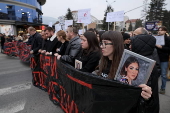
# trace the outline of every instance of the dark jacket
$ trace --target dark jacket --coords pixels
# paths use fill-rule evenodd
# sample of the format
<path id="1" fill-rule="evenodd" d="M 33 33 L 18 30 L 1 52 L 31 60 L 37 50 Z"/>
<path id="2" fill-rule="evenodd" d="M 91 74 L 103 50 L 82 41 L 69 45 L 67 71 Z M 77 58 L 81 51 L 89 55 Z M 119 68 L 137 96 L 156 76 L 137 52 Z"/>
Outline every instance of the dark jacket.
<path id="1" fill-rule="evenodd" d="M 65 52 L 65 55 L 61 56 L 61 58 L 60 59 L 67 62 L 68 63 L 73 66 L 74 66 L 75 57 L 77 56 L 81 49 L 81 42 L 80 44 L 81 40 L 77 35 L 76 37 L 75 37 L 69 41 L 69 43 Z"/>
<path id="2" fill-rule="evenodd" d="M 91 72 L 95 71 L 95 68 L 98 66 L 100 58 L 101 58 L 101 53 L 99 50 L 97 51 L 90 52 L 90 53 L 86 55 L 86 53 L 82 51 L 78 56 L 77 58 L 76 56 L 76 59 L 82 62 L 82 69 L 80 69 L 80 71 L 92 73 Z"/>
<path id="3" fill-rule="evenodd" d="M 59 47 L 61 48 L 57 48 L 59 49 L 58 54 L 60 55 L 64 55 L 66 50 L 69 43 L 69 41 L 64 41 L 66 42 L 62 43 L 63 44 Z"/>
<path id="4" fill-rule="evenodd" d="M 31 45 L 33 40 L 33 37 L 31 35 L 28 40 L 29 41 L 25 43 L 28 45 Z"/>
<path id="5" fill-rule="evenodd" d="M 152 101 L 147 107 L 147 113 L 159 113 L 159 103 L 158 86 L 158 78 L 160 74 L 160 69 L 159 60 L 157 52 L 155 48 L 156 40 L 153 36 L 149 35 L 137 35 L 137 37 L 136 35 L 132 41 L 132 51 L 136 53 L 144 56 L 154 60 L 156 61 L 156 64 L 153 69 L 149 79 L 147 83 L 147 85 L 151 87 L 152 89 L 152 95 L 150 101 Z"/>
<path id="6" fill-rule="evenodd" d="M 157 49 L 160 60 L 160 62 L 168 62 L 169 61 L 170 47 L 170 37 L 169 37 L 166 35 L 164 36 L 165 44 L 166 45 L 162 46 L 162 49 L 158 48 Z"/>
<path id="7" fill-rule="evenodd" d="M 1 38 L 1 46 L 4 46 L 5 41 L 5 37 L 3 35 Z"/>
<path id="8" fill-rule="evenodd" d="M 44 48 L 46 48 L 43 50 L 46 50 L 48 52 L 52 52 L 53 53 L 57 51 L 55 50 L 61 46 L 61 41 L 60 43 L 56 37 L 52 40 L 51 39 L 47 40 L 47 41 Z"/>
<path id="9" fill-rule="evenodd" d="M 44 40 L 43 38 L 41 50 L 45 50 L 46 44 L 48 40 L 46 39 Z"/>
<path id="10" fill-rule="evenodd" d="M 31 50 L 33 50 L 33 54 L 37 54 L 39 49 L 41 48 L 42 44 L 42 38 L 40 34 L 36 32 L 33 36 L 32 34 L 33 41 L 32 39 Z"/>

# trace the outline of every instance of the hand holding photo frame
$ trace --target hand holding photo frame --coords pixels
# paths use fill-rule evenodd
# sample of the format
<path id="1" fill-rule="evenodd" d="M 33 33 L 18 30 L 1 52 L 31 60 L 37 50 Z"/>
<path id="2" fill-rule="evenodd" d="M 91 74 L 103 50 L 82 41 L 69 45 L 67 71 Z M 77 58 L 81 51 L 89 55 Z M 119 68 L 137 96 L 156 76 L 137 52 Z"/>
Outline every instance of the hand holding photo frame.
<path id="1" fill-rule="evenodd" d="M 116 73 L 115 80 L 117 80 L 124 83 L 135 86 L 137 86 L 141 84 L 146 84 L 149 78 L 154 66 L 156 62 L 153 60 L 143 56 L 130 51 L 125 49 L 120 62 L 118 69 Z"/>
<path id="2" fill-rule="evenodd" d="M 76 59 L 75 62 L 75 69 L 82 69 L 82 62 Z"/>

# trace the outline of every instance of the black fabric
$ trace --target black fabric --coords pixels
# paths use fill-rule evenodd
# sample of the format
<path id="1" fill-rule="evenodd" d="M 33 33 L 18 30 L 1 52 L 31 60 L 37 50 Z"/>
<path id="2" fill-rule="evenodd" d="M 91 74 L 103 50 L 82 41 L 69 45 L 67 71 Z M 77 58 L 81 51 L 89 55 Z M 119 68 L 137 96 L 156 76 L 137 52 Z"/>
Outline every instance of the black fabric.
<path id="1" fill-rule="evenodd" d="M 37 54 L 39 49 L 41 49 L 42 44 L 42 40 L 43 40 L 40 34 L 36 32 L 33 36 L 32 34 L 33 39 L 32 40 L 31 46 L 31 50 L 33 50 L 33 53 L 34 55 Z"/>
<path id="2" fill-rule="evenodd" d="M 99 76 L 88 73 L 82 72 L 77 70 L 71 66 L 63 62 L 56 60 L 56 57 L 52 56 L 44 56 L 46 58 L 41 58 L 33 57 L 34 60 L 32 60 L 31 66 L 33 70 L 33 84 L 37 87 L 42 88 L 42 83 L 46 84 L 48 88 L 48 94 L 50 95 L 50 99 L 56 104 L 60 106 L 66 113 L 70 112 L 71 113 L 83 113 L 81 112 L 88 113 L 144 113 L 144 108 L 139 105 L 140 101 L 141 88 L 132 86 L 125 84 L 123 84 L 117 81 L 105 79 Z M 41 54 L 40 57 L 42 57 L 42 56 Z M 42 61 L 42 66 L 41 64 Z M 46 74 L 45 76 L 43 75 Z"/>
<path id="3" fill-rule="evenodd" d="M 166 35 L 164 36 L 165 44 L 166 45 L 162 46 L 162 49 L 158 48 L 157 49 L 159 57 L 161 62 L 168 62 L 169 61 L 170 49 L 170 37 L 169 37 Z"/>
<path id="4" fill-rule="evenodd" d="M 64 55 L 66 50 L 69 43 L 69 41 L 64 41 L 66 42 L 62 43 L 61 47 L 58 49 L 60 49 L 58 53 L 60 55 Z"/>
<path id="5" fill-rule="evenodd" d="M 0 37 L 1 39 L 1 46 L 4 45 L 5 41 L 5 37 L 3 36 Z"/>
<path id="6" fill-rule="evenodd" d="M 156 40 L 153 36 L 149 35 L 145 35 L 141 34 L 142 35 L 138 35 L 133 38 L 132 43 L 132 51 L 134 52 L 145 56 L 150 55 L 152 54 L 155 48 Z"/>
<path id="7" fill-rule="evenodd" d="M 133 109 L 134 113 L 139 113 L 135 111 L 138 109 L 135 107 L 138 102 L 139 97 L 140 99 L 141 88 L 131 86 L 123 84 L 120 83 L 120 82 L 103 79 L 102 77 L 87 73 L 79 72 L 81 71 L 76 71 L 74 68 L 62 63 L 58 61 L 57 64 L 58 65 L 57 70 L 60 81 L 61 79 L 61 84 L 64 88 L 66 92 L 66 95 L 69 95 L 70 99 L 70 100 L 74 100 L 74 102 L 77 106 L 79 112 L 90 113 L 132 113 L 129 111 Z M 71 80 L 68 76 L 69 75 L 74 78 L 78 81 L 82 81 L 85 83 L 90 84 L 92 85 L 92 89 L 89 88 L 75 81 Z M 61 99 L 65 99 L 61 96 Z M 75 109 L 74 107 L 71 109 Z"/>
<path id="8" fill-rule="evenodd" d="M 108 74 L 109 74 L 112 62 L 112 60 L 109 60 L 107 65 L 106 69 L 103 70 L 101 76 L 105 78 L 108 78 Z"/>
<path id="9" fill-rule="evenodd" d="M 96 51 L 92 52 L 87 55 L 86 54 L 86 53 L 82 51 L 78 56 L 76 59 L 82 62 L 82 69 L 80 69 L 80 71 L 87 72 L 91 73 L 92 72 L 96 70 L 94 69 L 98 66 L 100 58 L 101 58 L 101 52 L 100 51 Z"/>
<path id="10" fill-rule="evenodd" d="M 33 40 L 33 36 L 30 36 L 28 40 L 29 41 L 25 43 L 27 43 L 27 45 L 31 45 Z"/>
<path id="11" fill-rule="evenodd" d="M 160 75 L 160 63 L 156 48 L 155 49 L 156 40 L 153 36 L 149 35 L 137 35 L 132 41 L 132 51 L 139 54 L 154 60 L 156 61 L 156 65 L 155 65 L 148 81 L 147 84 L 149 86 L 152 88 L 152 94 L 151 101 L 152 99 L 151 103 L 148 104 L 147 109 L 147 113 L 159 113 L 159 103 L 158 86 L 158 78 Z"/>
<path id="12" fill-rule="evenodd" d="M 48 40 L 46 39 L 42 41 L 42 45 L 41 49 L 44 50 L 45 50 L 46 44 Z"/>
<path id="13" fill-rule="evenodd" d="M 69 43 L 65 52 L 65 55 L 62 55 L 60 59 L 67 62 L 68 63 L 73 66 L 74 66 L 75 57 L 76 57 L 81 50 L 81 46 L 80 42 L 81 42 L 80 38 L 78 36 L 76 37 L 75 37 L 69 41 Z"/>
<path id="14" fill-rule="evenodd" d="M 59 42 L 57 38 L 53 38 L 55 39 L 53 41 L 49 40 L 48 39 L 45 45 L 45 50 L 48 52 L 56 52 L 56 49 L 60 47 L 61 46 L 61 42 Z"/>

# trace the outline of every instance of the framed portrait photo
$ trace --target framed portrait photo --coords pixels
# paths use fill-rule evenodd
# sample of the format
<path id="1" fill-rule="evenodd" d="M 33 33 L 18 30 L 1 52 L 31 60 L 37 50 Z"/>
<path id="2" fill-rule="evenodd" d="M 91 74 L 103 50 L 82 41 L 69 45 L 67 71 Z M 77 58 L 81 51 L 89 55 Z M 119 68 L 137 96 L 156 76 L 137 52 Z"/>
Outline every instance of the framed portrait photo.
<path id="1" fill-rule="evenodd" d="M 75 69 L 82 69 L 82 62 L 76 59 L 75 62 Z"/>
<path id="2" fill-rule="evenodd" d="M 153 60 L 143 56 L 135 53 L 125 49 L 124 50 L 119 66 L 114 79 L 123 83 L 135 86 L 137 86 L 141 84 L 146 84 L 148 80 L 153 69 L 156 62 L 156 61 Z"/>

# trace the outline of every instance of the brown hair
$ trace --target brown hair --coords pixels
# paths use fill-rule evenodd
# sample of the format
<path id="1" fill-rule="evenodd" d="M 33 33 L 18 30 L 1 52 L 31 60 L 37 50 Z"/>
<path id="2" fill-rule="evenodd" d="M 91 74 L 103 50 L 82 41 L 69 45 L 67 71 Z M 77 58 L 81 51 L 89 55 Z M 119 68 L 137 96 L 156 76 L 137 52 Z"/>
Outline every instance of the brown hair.
<path id="1" fill-rule="evenodd" d="M 160 27 L 159 26 L 158 30 L 161 29 L 164 31 L 167 31 L 167 28 L 164 26 Z"/>
<path id="2" fill-rule="evenodd" d="M 127 76 L 127 72 L 126 72 L 125 68 L 128 68 L 129 65 L 133 63 L 137 63 L 139 67 L 139 62 L 135 57 L 131 56 L 127 58 L 121 70 L 120 75 L 123 76 L 123 75 Z M 138 79 L 137 78 L 137 75 L 136 78 L 134 80 Z"/>
<path id="3" fill-rule="evenodd" d="M 68 29 L 71 33 L 72 32 L 77 35 L 78 33 L 78 29 L 75 27 L 69 26 Z"/>
<path id="4" fill-rule="evenodd" d="M 61 37 L 65 40 L 68 40 L 66 39 L 66 35 L 65 31 L 61 30 L 57 32 L 58 37 L 59 36 L 63 36 Z"/>
<path id="5" fill-rule="evenodd" d="M 108 75 L 109 80 L 110 79 L 114 79 L 116 72 L 118 68 L 118 66 L 120 62 L 124 49 L 123 41 L 123 37 L 121 33 L 116 31 L 108 31 L 106 32 L 102 35 L 101 40 L 110 40 L 113 44 L 113 56 L 111 66 L 110 71 Z M 107 56 L 102 56 L 99 66 L 99 71 L 96 73 L 99 75 L 101 75 L 103 71 L 104 70 L 106 69 L 108 64 L 109 60 Z"/>
<path id="6" fill-rule="evenodd" d="M 46 27 L 44 31 L 47 31 L 47 29 L 50 33 L 51 31 L 54 32 L 54 29 L 51 27 Z"/>
<path id="7" fill-rule="evenodd" d="M 31 31 L 35 31 L 37 30 L 33 27 L 29 27 L 28 30 Z"/>
<path id="8" fill-rule="evenodd" d="M 96 33 L 90 32 L 88 32 L 88 31 L 84 33 L 84 36 L 87 40 L 89 46 L 87 50 L 85 50 L 87 54 L 87 55 L 94 51 L 100 51 L 100 48 L 98 40 L 95 34 Z"/>

